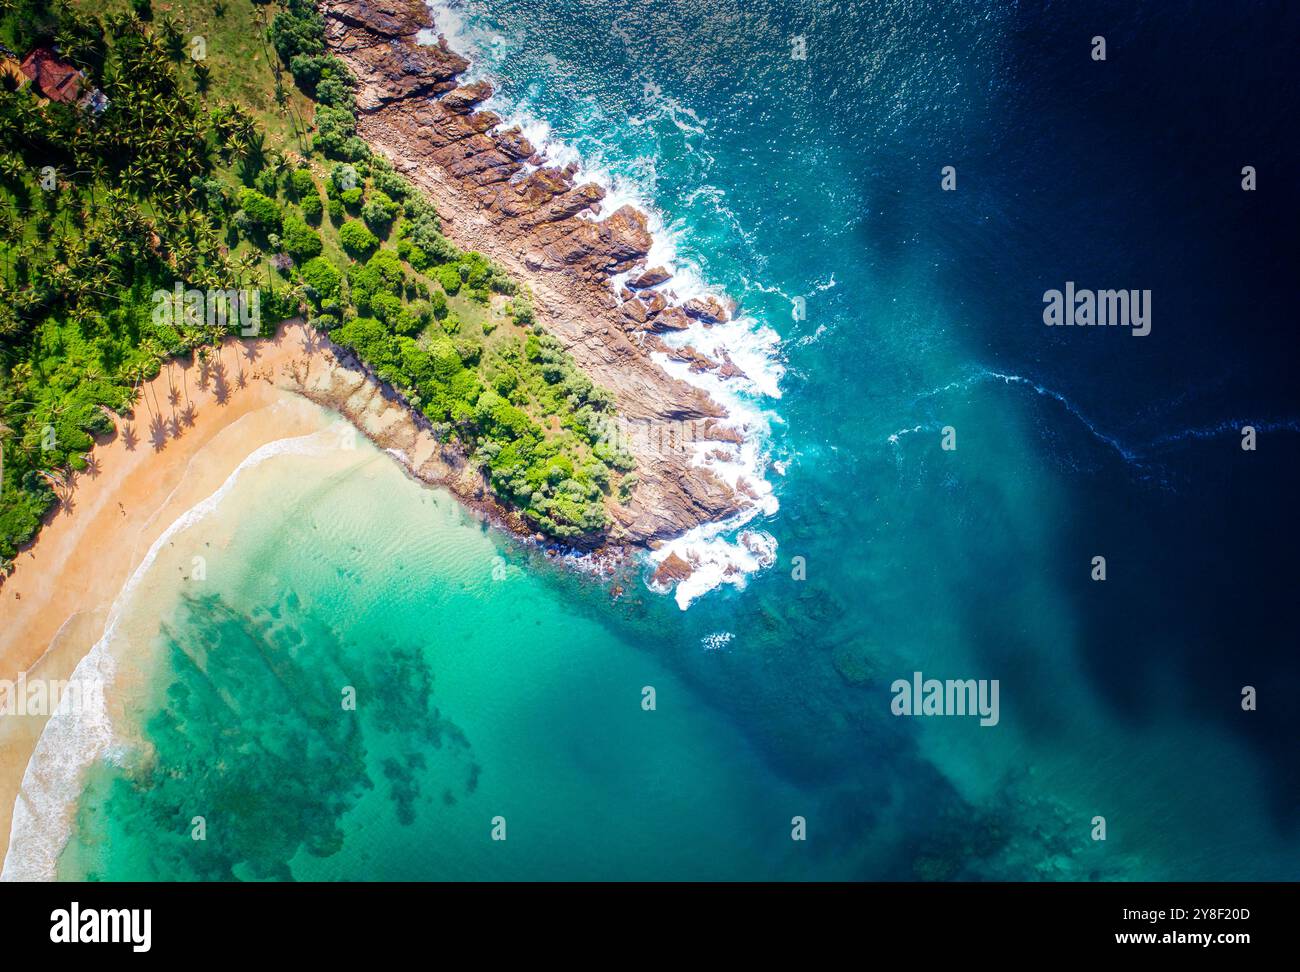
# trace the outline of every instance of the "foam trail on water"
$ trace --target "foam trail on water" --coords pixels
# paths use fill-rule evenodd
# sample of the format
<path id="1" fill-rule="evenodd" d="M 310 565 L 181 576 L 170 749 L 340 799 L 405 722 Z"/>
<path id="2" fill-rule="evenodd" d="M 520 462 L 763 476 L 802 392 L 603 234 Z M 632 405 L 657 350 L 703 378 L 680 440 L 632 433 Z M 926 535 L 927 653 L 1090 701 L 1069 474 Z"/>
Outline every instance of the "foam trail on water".
<path id="1" fill-rule="evenodd" d="M 172 538 L 213 513 L 244 472 L 278 455 L 322 455 L 338 437 L 327 430 L 304 436 L 267 443 L 248 455 L 215 492 L 180 516 L 154 542 L 111 606 L 103 635 L 77 665 L 68 681 L 82 686 L 81 697 L 90 704 L 56 710 L 47 721 L 26 768 L 13 813 L 9 842 L 0 881 L 54 881 L 57 861 L 70 836 L 72 810 L 81 790 L 84 771 L 99 759 L 112 759 L 117 742 L 106 704 L 106 690 L 112 683 L 116 665 L 110 650 L 131 597 L 156 560 L 160 551 Z"/>

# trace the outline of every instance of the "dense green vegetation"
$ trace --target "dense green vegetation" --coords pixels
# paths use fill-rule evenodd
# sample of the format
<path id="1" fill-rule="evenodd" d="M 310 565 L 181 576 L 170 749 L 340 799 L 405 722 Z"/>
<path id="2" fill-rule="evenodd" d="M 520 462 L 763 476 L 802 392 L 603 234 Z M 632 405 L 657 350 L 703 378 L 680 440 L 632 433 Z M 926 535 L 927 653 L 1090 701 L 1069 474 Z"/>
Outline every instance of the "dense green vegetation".
<path id="1" fill-rule="evenodd" d="M 151 293 L 181 278 L 201 287 L 238 287 L 250 267 L 223 252 L 222 226 L 197 206 L 195 184 L 214 168 L 244 157 L 251 137 L 248 120 L 237 108 L 215 103 L 208 109 L 182 87 L 175 61 L 161 40 L 133 18 L 112 15 L 105 24 L 63 8 L 55 18 L 43 3 L 18 3 L 0 22 L 0 36 L 8 46 L 28 47 L 57 38 L 68 60 L 81 69 L 110 100 L 100 117 L 72 105 L 42 102 L 9 82 L 0 89 L 0 424 L 5 463 L 0 500 L 0 563 L 31 537 L 73 474 L 86 468 L 92 436 L 112 429 L 105 407 L 120 412 L 133 404 L 138 383 L 157 374 L 162 359 L 208 347 L 220 336 L 207 326 L 153 322 Z M 296 307 L 284 286 L 263 291 L 263 313 L 285 316 Z"/>
<path id="2" fill-rule="evenodd" d="M 184 10 L 142 20 L 148 3 L 45 4 L 39 0 L 17 0 L 0 13 L 0 42 L 18 52 L 51 42 L 109 99 L 103 113 L 42 101 L 26 86 L 0 86 L 0 438 L 5 463 L 0 498 L 0 566 L 11 561 L 86 462 L 95 435 L 111 431 L 110 414 L 136 405 L 139 386 L 173 356 L 220 356 L 220 340 L 240 322 L 158 318 L 153 293 L 174 288 L 259 290 L 262 333 L 279 320 L 302 313 L 407 397 L 445 438 L 457 440 L 483 467 L 496 494 L 538 529 L 557 538 L 590 537 L 607 526 L 606 496 L 627 496 L 632 459 L 605 444 L 612 403 L 534 323 L 530 301 L 500 269 L 479 253 L 461 251 L 440 233 L 437 214 L 419 192 L 357 138 L 352 79 L 342 64 L 324 51 L 321 19 L 308 0 L 267 8 L 239 0 L 196 11 L 191 25 Z M 264 55 L 228 53 L 248 50 L 249 24 L 259 25 Z M 200 29 L 210 56 L 196 61 L 190 39 Z M 314 108 L 315 130 L 301 120 Z"/>

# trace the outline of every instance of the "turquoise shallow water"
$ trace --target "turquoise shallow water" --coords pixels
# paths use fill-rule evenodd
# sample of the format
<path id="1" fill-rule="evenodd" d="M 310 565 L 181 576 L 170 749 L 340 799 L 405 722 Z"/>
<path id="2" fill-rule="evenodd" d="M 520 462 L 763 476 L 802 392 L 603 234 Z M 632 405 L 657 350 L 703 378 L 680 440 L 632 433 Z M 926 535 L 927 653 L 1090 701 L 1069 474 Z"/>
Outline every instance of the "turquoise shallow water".
<path id="1" fill-rule="evenodd" d="M 212 517 L 179 534 L 170 555 L 184 564 L 196 549 L 206 559 L 204 581 L 176 581 L 160 562 L 131 610 L 163 614 L 152 670 L 128 703 L 143 730 L 142 744 L 96 769 L 81 805 L 77 838 L 63 854 L 62 874 L 114 878 L 578 878 L 725 878 L 811 875 L 813 862 L 787 837 L 790 819 L 813 798 L 769 769 L 744 736 L 658 657 L 600 622 L 607 593 L 515 548 L 468 517 L 448 496 L 413 485 L 386 456 L 366 446 L 354 456 L 282 456 L 246 471 Z M 505 818 L 505 841 L 492 841 L 493 817 Z M 194 817 L 204 818 L 205 840 L 193 840 Z M 655 689 L 655 709 L 641 706 L 645 687 Z M 356 710 L 343 705 L 348 689 L 356 690 Z"/>
<path id="2" fill-rule="evenodd" d="M 742 589 L 715 590 L 684 611 L 627 577 L 625 597 L 517 549 L 402 477 L 383 456 L 279 459 L 247 473 L 246 497 L 197 528 L 220 554 L 198 599 L 185 601 L 166 577 L 140 603 L 169 621 L 155 668 L 124 719 L 142 743 L 93 771 L 62 874 L 279 877 L 581 878 L 1280 879 L 1300 874 L 1299 671 L 1293 621 L 1297 417 L 1286 261 L 1295 190 L 1275 178 L 1244 203 L 1234 181 L 1242 154 L 1281 171 L 1294 18 L 1280 17 L 1262 34 L 1212 3 L 1175 12 L 1102 3 L 1085 12 L 1023 4 L 496 1 L 438 7 L 442 22 L 500 88 L 496 109 L 541 124 L 631 196 L 655 204 L 681 259 L 780 337 L 781 397 L 756 400 L 773 414 L 769 444 L 780 511 L 758 523 L 778 540 L 778 562 Z M 1152 336 L 1043 329 L 1040 294 L 1069 280 L 1155 291 Z M 889 684 L 919 670 L 932 677 L 1000 679 L 1001 722 L 892 717 Z M 1100 76 L 1070 46 L 1102 28 L 1116 53 Z M 206 847 L 188 834 L 199 805 L 209 807 Z M 959 192 L 938 191 L 938 167 L 957 164 Z M 1256 454 L 1236 445 L 1244 421 L 1262 430 Z M 336 708 L 342 683 L 360 688 L 356 714 Z M 1259 711 L 1240 711 L 1241 686 L 1259 688 Z M 1088 579 L 1095 554 L 1109 560 L 1105 584 Z M 808 841 L 789 839 L 794 815 L 807 817 Z M 807 61 L 789 57 L 792 35 L 807 37 Z M 658 689 L 658 711 L 639 708 L 645 684 Z M 489 840 L 495 815 L 506 817 L 507 841 Z M 957 429 L 957 450 L 939 448 L 944 426 Z M 1107 818 L 1107 841 L 1090 839 L 1097 815 Z"/>

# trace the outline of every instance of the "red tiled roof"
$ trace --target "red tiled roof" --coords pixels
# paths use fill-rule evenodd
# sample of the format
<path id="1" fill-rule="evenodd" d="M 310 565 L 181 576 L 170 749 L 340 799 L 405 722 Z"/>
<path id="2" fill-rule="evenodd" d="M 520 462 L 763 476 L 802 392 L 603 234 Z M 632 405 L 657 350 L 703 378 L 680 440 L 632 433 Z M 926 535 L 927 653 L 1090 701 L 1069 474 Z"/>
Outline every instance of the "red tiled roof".
<path id="1" fill-rule="evenodd" d="M 62 102 L 74 102 L 80 91 L 81 72 L 73 66 L 59 60 L 52 50 L 45 48 L 36 48 L 23 60 L 21 67 L 25 75 L 32 80 L 39 93 L 50 100 Z"/>

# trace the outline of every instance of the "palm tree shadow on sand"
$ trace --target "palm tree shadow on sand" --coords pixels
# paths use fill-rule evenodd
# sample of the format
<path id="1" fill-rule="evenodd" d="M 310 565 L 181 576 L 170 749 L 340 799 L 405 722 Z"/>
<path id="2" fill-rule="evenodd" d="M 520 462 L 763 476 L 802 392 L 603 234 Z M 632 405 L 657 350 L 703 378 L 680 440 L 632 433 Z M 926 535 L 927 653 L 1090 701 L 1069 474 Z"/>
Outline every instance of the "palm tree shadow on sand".
<path id="1" fill-rule="evenodd" d="M 229 401 L 232 390 L 227 375 L 227 371 L 224 360 L 219 359 L 212 369 L 213 379 L 213 391 L 214 399 L 218 405 L 224 405 Z"/>
<path id="2" fill-rule="evenodd" d="M 324 347 L 324 341 L 323 336 L 310 329 L 304 328 L 302 334 L 300 342 L 303 353 L 309 356 L 313 355 Z"/>
<path id="3" fill-rule="evenodd" d="M 160 416 L 152 416 L 150 428 L 150 440 L 155 452 L 161 451 L 166 446 L 167 438 L 167 425 L 164 419 Z"/>

